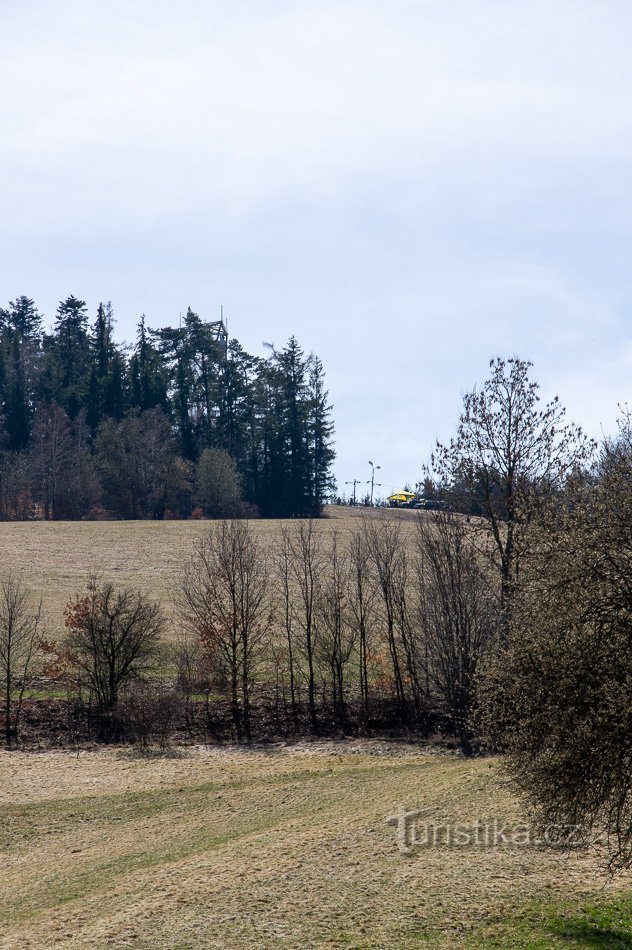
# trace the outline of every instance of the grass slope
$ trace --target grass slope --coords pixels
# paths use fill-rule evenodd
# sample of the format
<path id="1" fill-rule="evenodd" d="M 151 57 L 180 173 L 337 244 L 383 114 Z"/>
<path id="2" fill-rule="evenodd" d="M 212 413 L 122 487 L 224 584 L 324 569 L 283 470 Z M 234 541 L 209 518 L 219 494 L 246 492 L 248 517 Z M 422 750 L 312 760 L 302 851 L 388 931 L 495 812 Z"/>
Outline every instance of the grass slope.
<path id="1" fill-rule="evenodd" d="M 209 531 L 210 521 L 188 521 L 76 522 L 0 522 L 0 571 L 12 569 L 21 573 L 28 588 L 38 600 L 42 599 L 44 615 L 51 638 L 56 639 L 64 633 L 63 618 L 64 607 L 75 594 L 84 591 L 89 573 L 94 571 L 102 578 L 126 586 L 136 586 L 170 610 L 174 586 L 195 545 Z M 336 529 L 345 537 L 362 516 L 400 518 L 411 527 L 418 513 L 413 511 L 376 511 L 331 507 L 326 518 L 319 521 L 319 529 L 327 533 Z M 277 520 L 253 520 L 253 528 L 263 542 L 272 544 L 279 538 L 281 527 L 289 522 Z"/>
<path id="2" fill-rule="evenodd" d="M 592 856 L 526 848 L 428 848 L 403 856 L 385 819 L 401 805 L 427 808 L 430 815 L 469 823 L 479 820 L 520 821 L 520 809 L 500 782 L 494 760 L 466 760 L 378 742 L 308 744 L 268 750 L 194 749 L 159 757 L 140 757 L 129 750 L 70 753 L 0 753 L 1 849 L 0 948 L 87 947 L 197 948 L 284 947 L 631 947 L 632 903 L 628 882 L 621 879 L 607 886 Z"/>

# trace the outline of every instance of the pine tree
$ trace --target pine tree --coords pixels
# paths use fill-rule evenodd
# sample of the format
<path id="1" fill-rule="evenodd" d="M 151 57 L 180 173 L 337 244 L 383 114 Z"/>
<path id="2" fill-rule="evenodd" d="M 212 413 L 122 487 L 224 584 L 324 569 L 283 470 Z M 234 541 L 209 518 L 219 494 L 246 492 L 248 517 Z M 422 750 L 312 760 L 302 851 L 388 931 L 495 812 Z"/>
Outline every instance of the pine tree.
<path id="1" fill-rule="evenodd" d="M 86 415 L 90 431 L 95 434 L 102 420 L 107 417 L 117 419 L 123 418 L 126 401 L 125 387 L 127 371 L 124 354 L 116 347 L 113 338 L 114 319 L 111 304 L 104 306 L 101 302 L 91 331 L 90 342 L 91 368 Z"/>
<path id="2" fill-rule="evenodd" d="M 246 495 L 251 501 L 255 501 L 257 476 L 256 460 L 258 423 L 256 383 L 262 369 L 263 361 L 246 353 L 236 340 L 231 340 L 226 358 L 223 363 L 221 375 L 216 382 L 216 421 L 213 434 L 214 445 L 228 452 L 240 467 Z"/>
<path id="3" fill-rule="evenodd" d="M 9 311 L 6 311 L 10 328 L 17 332 L 22 339 L 39 339 L 41 332 L 42 317 L 39 313 L 33 300 L 23 295 L 9 303 Z"/>
<path id="4" fill-rule="evenodd" d="M 289 466 L 289 456 L 286 450 L 286 430 L 281 375 L 274 361 L 270 360 L 265 365 L 257 382 L 257 397 L 259 422 L 257 436 L 257 484 L 256 503 L 265 517 L 281 517 L 293 514 L 288 498 Z"/>
<path id="5" fill-rule="evenodd" d="M 44 339 L 47 358 L 47 377 L 44 395 L 50 401 L 54 401 L 65 410 L 70 418 L 74 419 L 87 402 L 90 374 L 90 343 L 87 324 L 87 310 L 85 302 L 72 296 L 59 303 L 53 334 Z"/>
<path id="6" fill-rule="evenodd" d="M 278 517 L 308 517 L 319 507 L 310 458 L 310 438 L 315 438 L 310 429 L 310 419 L 315 407 L 310 391 L 310 359 L 306 359 L 296 337 L 291 337 L 286 347 L 280 351 L 275 351 L 262 369 L 262 379 L 259 388 L 260 410 L 259 462 L 260 474 L 256 501 L 264 515 Z M 324 468 L 319 477 L 319 493 L 323 491 L 322 479 L 327 477 L 332 459 L 323 451 L 327 440 L 326 423 L 327 412 L 326 395 L 320 392 L 321 402 L 318 418 L 324 427 L 319 433 L 318 452 Z"/>
<path id="7" fill-rule="evenodd" d="M 309 499 L 310 515 L 316 517 L 322 513 L 322 507 L 326 499 L 335 489 L 335 480 L 330 469 L 335 458 L 335 451 L 333 447 L 333 423 L 331 419 L 332 408 L 328 403 L 328 393 L 325 389 L 323 364 L 318 357 L 311 355 L 309 359 L 307 434 L 309 463 L 308 467 L 309 477 Z"/>
<path id="8" fill-rule="evenodd" d="M 0 382 L 10 449 L 18 451 L 26 447 L 30 438 L 33 409 L 37 396 L 36 389 L 41 353 L 41 316 L 30 298 L 22 296 L 9 303 L 9 309 L 0 313 L 0 351 L 2 355 L 2 372 Z"/>
<path id="9" fill-rule="evenodd" d="M 118 349 L 114 348 L 111 356 L 108 373 L 105 381 L 104 394 L 104 416 L 119 420 L 124 417 L 127 403 L 126 383 L 127 367 L 124 355 Z"/>
<path id="10" fill-rule="evenodd" d="M 284 447 L 288 460 L 287 483 L 285 497 L 288 512 L 295 516 L 305 516 L 309 514 L 309 477 L 307 431 L 308 390 L 307 383 L 307 362 L 296 338 L 292 336 L 284 350 L 275 355 L 280 378 L 281 413 Z"/>
<path id="11" fill-rule="evenodd" d="M 142 411 L 158 407 L 166 411 L 168 402 L 168 372 L 160 352 L 154 345 L 151 338 L 151 334 L 147 331 L 145 314 L 143 314 L 138 325 L 137 342 L 129 364 L 129 377 L 130 399 L 132 407 Z"/>

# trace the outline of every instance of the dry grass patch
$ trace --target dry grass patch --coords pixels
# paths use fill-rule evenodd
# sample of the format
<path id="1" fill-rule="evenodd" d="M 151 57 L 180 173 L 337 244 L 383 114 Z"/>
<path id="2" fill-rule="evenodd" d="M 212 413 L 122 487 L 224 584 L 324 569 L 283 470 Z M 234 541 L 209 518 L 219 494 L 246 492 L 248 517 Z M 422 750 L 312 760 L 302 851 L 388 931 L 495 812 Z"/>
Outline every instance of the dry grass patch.
<path id="1" fill-rule="evenodd" d="M 73 595 L 84 590 L 89 572 L 96 571 L 102 579 L 126 586 L 137 587 L 167 608 L 171 606 L 174 585 L 195 544 L 209 531 L 209 521 L 184 521 L 78 522 L 0 522 L 0 571 L 11 568 L 23 573 L 26 586 L 43 602 L 44 614 L 52 636 L 58 638 L 63 632 L 63 608 Z M 329 516 L 319 522 L 319 529 L 329 534 L 336 528 L 344 538 L 354 529 L 360 516 L 400 518 L 412 527 L 418 512 L 390 510 L 385 512 L 334 507 L 328 509 Z M 256 520 L 251 523 L 258 536 L 272 543 L 278 539 L 282 526 L 297 523 L 278 520 Z"/>
<path id="2" fill-rule="evenodd" d="M 627 885 L 619 880 L 605 894 L 594 856 L 521 848 L 424 849 L 407 857 L 399 852 L 393 831 L 384 821 L 401 804 L 466 823 L 479 819 L 521 820 L 518 806 L 498 780 L 497 764 L 491 760 L 464 760 L 382 743 L 321 743 L 269 750 L 194 749 L 179 757 L 140 757 L 121 751 L 0 755 L 3 860 L 1 924 L 2 947 L 255 947 L 406 947 L 427 941 L 433 946 L 483 945 L 500 921 L 524 918 L 534 901 L 553 906 L 619 895 Z M 504 942 L 501 946 L 534 946 L 538 944 Z"/>

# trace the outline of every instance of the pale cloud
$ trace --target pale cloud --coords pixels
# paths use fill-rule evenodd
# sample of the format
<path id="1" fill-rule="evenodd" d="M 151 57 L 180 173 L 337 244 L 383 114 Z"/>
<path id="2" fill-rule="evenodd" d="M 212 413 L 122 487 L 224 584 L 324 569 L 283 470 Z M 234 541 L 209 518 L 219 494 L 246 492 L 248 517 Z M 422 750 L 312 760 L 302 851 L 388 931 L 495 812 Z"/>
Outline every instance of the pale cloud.
<path id="1" fill-rule="evenodd" d="M 5 224 L 0 242 L 3 297 L 28 292 L 50 316 L 59 297 L 78 292 L 94 307 L 101 297 L 111 297 L 127 337 L 142 310 L 155 325 L 170 321 L 188 304 L 213 317 L 223 301 L 244 344 L 258 350 L 262 338 L 281 343 L 293 332 L 324 359 L 336 408 L 340 480 L 356 476 L 365 456 L 387 455 L 391 482 L 415 478 L 435 436 L 448 434 L 458 413 L 459 392 L 484 377 L 490 355 L 516 352 L 533 360 L 548 392 L 558 389 L 582 422 L 611 426 L 627 380 L 631 304 L 626 253 L 630 238 L 632 124 L 630 39 L 632 8 L 626 0 L 381 0 L 314 2 L 258 0 L 127 0 L 100 5 L 66 0 L 5 0 L 0 9 L 4 61 L 0 89 L 0 208 Z"/>
<path id="2" fill-rule="evenodd" d="M 86 190 L 107 211 L 113 197 L 129 202 L 130 218 L 144 213 L 151 188 L 160 189 L 162 213 L 167 216 L 193 187 L 204 204 L 220 212 L 247 212 L 274 201 L 318 200 L 354 185 L 355 178 L 388 173 L 416 179 L 409 199 L 419 211 L 450 176 L 478 186 L 493 202 L 520 185 L 520 174 L 537 181 L 540 170 L 531 164 L 545 158 L 547 166 L 611 154 L 632 114 L 625 81 L 631 78 L 623 32 L 598 14 L 609 4 L 531 4 L 527 13 L 519 3 L 355 3 L 236 4 L 224 3 L 111 3 L 95 15 L 93 6 L 76 3 L 21 3 L 12 16 L 21 41 L 5 52 L 4 121 L 6 151 L 27 180 L 36 170 Z M 594 55 L 600 31 L 609 44 L 609 59 Z M 503 170 L 511 176 L 508 183 L 497 178 Z"/>

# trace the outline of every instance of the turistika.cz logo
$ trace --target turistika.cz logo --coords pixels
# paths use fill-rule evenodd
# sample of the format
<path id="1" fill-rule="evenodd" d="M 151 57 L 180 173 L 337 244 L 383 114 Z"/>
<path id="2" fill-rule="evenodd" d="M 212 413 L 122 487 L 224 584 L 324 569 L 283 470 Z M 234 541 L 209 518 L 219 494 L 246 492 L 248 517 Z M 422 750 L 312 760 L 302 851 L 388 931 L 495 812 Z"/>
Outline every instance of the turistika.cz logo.
<path id="1" fill-rule="evenodd" d="M 397 843 L 400 851 L 408 854 L 424 848 L 493 848 L 552 847 L 567 848 L 579 845 L 579 828 L 574 825 L 550 825 L 538 828 L 528 823 L 513 824 L 495 819 L 482 820 L 478 819 L 471 823 L 455 822 L 447 818 L 433 818 L 427 809 L 409 810 L 400 805 L 395 814 L 386 819 L 387 825 L 395 827 Z"/>

